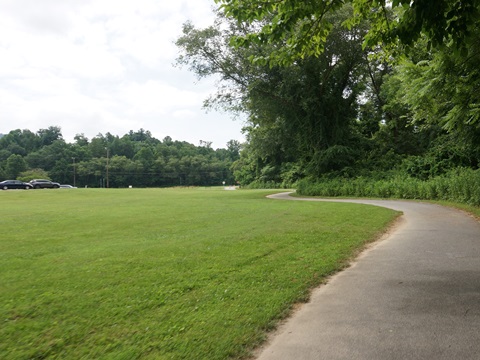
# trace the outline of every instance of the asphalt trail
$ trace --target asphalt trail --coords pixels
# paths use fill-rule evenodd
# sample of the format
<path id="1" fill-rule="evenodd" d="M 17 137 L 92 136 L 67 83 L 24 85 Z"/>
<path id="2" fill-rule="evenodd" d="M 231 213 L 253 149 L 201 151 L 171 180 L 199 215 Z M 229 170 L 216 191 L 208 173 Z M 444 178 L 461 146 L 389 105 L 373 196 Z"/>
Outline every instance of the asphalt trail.
<path id="1" fill-rule="evenodd" d="M 359 360 L 438 359 L 480 359 L 480 222 L 462 212 L 437 205 L 416 202 L 381 200 L 332 200 L 343 202 L 353 202 L 385 207 L 403 212 L 402 221 L 385 239 L 360 255 L 352 266 L 331 278 L 329 282 L 313 292 L 310 302 L 304 305 L 278 329 L 266 346 L 259 351 L 257 360 L 320 360 L 355 359 Z M 271 196 L 271 198 L 294 201 L 326 201 L 321 199 L 293 198 L 284 193 Z"/>

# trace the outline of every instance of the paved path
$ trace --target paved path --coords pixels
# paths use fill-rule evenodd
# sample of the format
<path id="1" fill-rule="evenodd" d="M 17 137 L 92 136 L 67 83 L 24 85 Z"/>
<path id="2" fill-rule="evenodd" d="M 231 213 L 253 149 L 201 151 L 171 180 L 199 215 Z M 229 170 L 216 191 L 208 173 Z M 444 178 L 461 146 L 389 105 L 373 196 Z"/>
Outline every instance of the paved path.
<path id="1" fill-rule="evenodd" d="M 259 354 L 258 360 L 286 360 L 353 359 L 358 360 L 431 359 L 435 360 L 444 359 L 480 359 L 480 223 L 462 212 L 431 204 L 401 201 L 377 200 L 339 200 L 371 204 L 398 210 L 404 213 L 403 220 L 387 238 L 363 253 L 351 267 L 335 276 L 325 285 L 315 290 L 309 303 L 302 306 L 277 332 Z M 284 194 L 272 196 L 279 199 L 301 200 Z M 319 199 L 303 199 L 311 202 Z"/>

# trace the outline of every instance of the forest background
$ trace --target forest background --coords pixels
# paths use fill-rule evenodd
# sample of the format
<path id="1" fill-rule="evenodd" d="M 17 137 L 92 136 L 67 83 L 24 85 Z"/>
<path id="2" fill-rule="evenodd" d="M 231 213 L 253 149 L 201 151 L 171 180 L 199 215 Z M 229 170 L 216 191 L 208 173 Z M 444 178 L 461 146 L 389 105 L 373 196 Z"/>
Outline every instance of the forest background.
<path id="1" fill-rule="evenodd" d="M 218 78 L 217 92 L 205 101 L 205 107 L 216 107 L 247 118 L 244 144 L 232 141 L 223 149 L 212 150 L 206 141 L 198 147 L 166 138 L 162 141 L 152 138 L 148 131 L 131 132 L 121 138 L 110 135 L 99 135 L 90 141 L 78 134 L 75 144 L 63 144 L 57 128 L 53 127 L 34 133 L 17 130 L 0 139 L 0 170 L 3 177 L 27 177 L 26 171 L 40 169 L 55 180 L 72 182 L 74 165 L 82 185 L 98 186 L 105 176 L 106 162 L 110 160 L 111 186 L 128 186 L 218 185 L 224 181 L 252 187 L 296 187 L 302 194 L 447 199 L 480 205 L 480 14 L 480 1 L 396 1 L 370 0 L 293 2 L 288 0 L 269 2 L 254 0 L 217 0 L 219 7 L 215 24 L 200 30 L 191 23 L 184 24 L 183 35 L 176 42 L 179 50 L 178 65 L 186 66 L 200 78 L 214 76 Z"/>
<path id="2" fill-rule="evenodd" d="M 212 149 L 211 142 L 203 141 L 197 146 L 187 142 L 175 140 L 167 136 L 162 140 L 155 139 L 150 132 L 142 129 L 130 132 L 121 137 L 110 134 L 99 134 L 90 140 L 81 134 L 76 135 L 72 144 L 64 141 L 59 127 L 52 126 L 45 129 L 41 129 L 34 133 L 29 130 L 14 130 L 0 138 L 0 179 L 17 179 L 25 181 L 38 178 L 84 187 L 129 187 L 208 186 L 227 184 L 234 185 L 233 173 L 230 169 L 233 162 L 239 158 L 240 144 L 237 140 L 232 140 L 227 143 L 226 148 Z"/>

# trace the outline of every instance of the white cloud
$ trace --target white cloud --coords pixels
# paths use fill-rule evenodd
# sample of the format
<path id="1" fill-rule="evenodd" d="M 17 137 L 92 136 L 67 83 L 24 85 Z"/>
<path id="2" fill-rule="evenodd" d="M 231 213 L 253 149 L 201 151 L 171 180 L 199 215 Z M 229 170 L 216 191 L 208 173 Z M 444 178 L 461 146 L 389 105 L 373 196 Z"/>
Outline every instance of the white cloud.
<path id="1" fill-rule="evenodd" d="M 173 112 L 173 118 L 178 119 L 189 119 L 194 118 L 196 117 L 196 113 L 194 111 L 186 109 L 181 109 L 183 110 L 178 110 Z"/>
<path id="2" fill-rule="evenodd" d="M 211 11 L 213 0 L 168 1 L 164 0 L 41 0 L 41 7 L 39 0 L 1 0 L 0 5 L 0 134 L 18 128 L 27 128 L 33 131 L 53 125 L 61 126 L 64 137 L 70 142 L 76 133 L 84 133 L 88 138 L 107 131 L 119 136 L 142 127 L 163 138 L 168 135 L 176 139 L 198 143 L 199 139 L 213 141 L 215 146 L 224 146 L 229 139 L 241 139 L 241 123 L 235 123 L 223 114 L 207 113 L 201 108 L 204 99 L 214 91 L 211 80 L 195 85 L 195 75 L 171 67 L 178 51 L 172 42 L 181 34 L 181 24 L 190 18 L 199 27 L 210 25 L 213 19 Z"/>

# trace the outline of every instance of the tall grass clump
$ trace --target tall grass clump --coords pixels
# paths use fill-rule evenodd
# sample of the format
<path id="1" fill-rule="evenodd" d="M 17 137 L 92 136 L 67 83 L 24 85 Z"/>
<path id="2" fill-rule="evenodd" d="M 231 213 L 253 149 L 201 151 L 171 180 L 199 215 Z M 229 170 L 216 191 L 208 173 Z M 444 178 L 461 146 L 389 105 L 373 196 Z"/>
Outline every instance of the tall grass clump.
<path id="1" fill-rule="evenodd" d="M 255 180 L 247 185 L 242 186 L 243 188 L 248 189 L 290 189 L 294 187 L 294 185 L 290 183 L 286 182 L 264 181 L 259 180 Z"/>
<path id="2" fill-rule="evenodd" d="M 336 178 L 338 179 L 325 179 L 313 181 L 310 179 L 301 180 L 298 184 L 297 193 L 301 195 L 335 197 L 367 197 L 390 198 L 409 199 L 440 200 L 456 202 L 476 206 L 480 206 L 480 169 L 475 170 L 463 168 L 453 170 L 445 175 L 426 180 L 422 180 L 406 176 L 402 176 L 398 175 L 387 179 L 378 180 L 361 177 L 354 179 Z"/>

